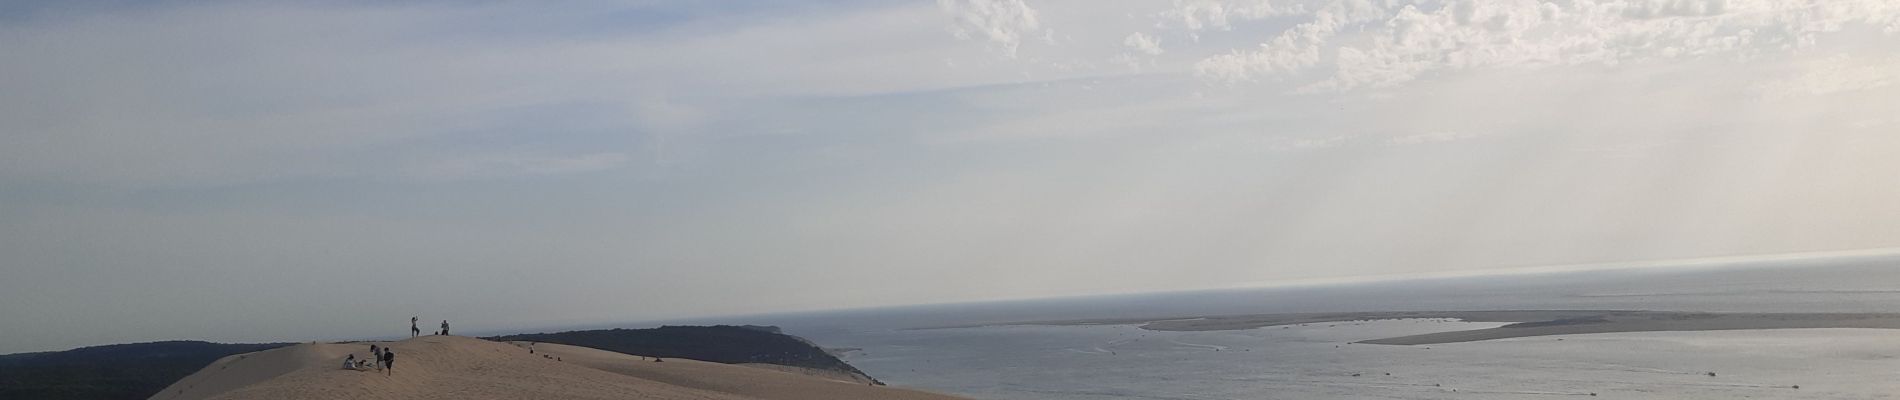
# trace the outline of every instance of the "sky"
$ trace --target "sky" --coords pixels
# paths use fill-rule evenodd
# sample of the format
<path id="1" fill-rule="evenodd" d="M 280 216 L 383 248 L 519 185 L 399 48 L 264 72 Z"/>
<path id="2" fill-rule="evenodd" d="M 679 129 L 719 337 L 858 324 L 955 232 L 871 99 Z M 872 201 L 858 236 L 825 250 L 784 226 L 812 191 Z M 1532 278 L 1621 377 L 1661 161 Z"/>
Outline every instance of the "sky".
<path id="1" fill-rule="evenodd" d="M 1900 240 L 1900 2 L 1720 0 L 1217 0 L 661 1 L 544 2 L 504 1 L 150 1 L 10 2 L 0 8 L 0 331 L 0 353 L 149 340 L 294 341 L 400 335 L 409 315 L 481 330 L 788 311 L 1251 286 L 1303 280 L 1495 271 L 1541 266 L 1884 249 Z"/>

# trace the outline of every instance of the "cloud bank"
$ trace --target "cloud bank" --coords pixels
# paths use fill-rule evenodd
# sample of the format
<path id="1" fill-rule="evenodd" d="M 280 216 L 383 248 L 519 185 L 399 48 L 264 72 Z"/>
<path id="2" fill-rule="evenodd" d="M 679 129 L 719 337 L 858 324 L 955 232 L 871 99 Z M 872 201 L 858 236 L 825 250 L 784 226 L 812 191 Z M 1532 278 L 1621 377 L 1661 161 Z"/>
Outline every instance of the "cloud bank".
<path id="1" fill-rule="evenodd" d="M 1882 1 L 1494 1 L 946 0 L 935 2 L 634 2 L 547 6 L 541 2 L 305 3 L 165 2 L 122 8 L 44 2 L 0 16 L 0 217 L 0 335 L 19 351 L 157 339 L 298 340 L 365 337 L 418 312 L 500 328 L 709 315 L 1220 287 L 1250 282 L 1900 246 L 1899 164 L 1896 4 Z"/>
<path id="2" fill-rule="evenodd" d="M 1900 29 L 1900 5 L 1882 1 L 1802 2 L 1722 0 L 1568 1 L 1521 1 L 1435 1 L 1382 4 L 1369 1 L 1333 1 L 1314 6 L 1315 12 L 1301 16 L 1307 20 L 1277 34 L 1256 49 L 1238 50 L 1196 62 L 1196 72 L 1211 79 L 1229 82 L 1308 77 L 1307 90 L 1344 90 L 1402 84 L 1435 72 L 1490 68 L 1530 68 L 1587 64 L 1610 65 L 1675 58 L 1718 57 L 1741 60 L 1814 48 L 1819 36 L 1854 28 L 1878 30 L 1890 36 Z"/>

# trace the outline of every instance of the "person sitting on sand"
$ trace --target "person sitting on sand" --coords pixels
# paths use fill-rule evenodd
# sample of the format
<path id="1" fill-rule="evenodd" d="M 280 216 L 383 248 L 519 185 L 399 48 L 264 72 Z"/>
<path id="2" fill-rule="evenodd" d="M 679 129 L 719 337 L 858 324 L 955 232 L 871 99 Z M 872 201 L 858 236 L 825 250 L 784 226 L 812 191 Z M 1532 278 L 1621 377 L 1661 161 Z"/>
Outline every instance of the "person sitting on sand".
<path id="1" fill-rule="evenodd" d="M 349 354 L 344 361 L 343 368 L 348 369 L 355 370 L 358 364 L 354 354 Z"/>

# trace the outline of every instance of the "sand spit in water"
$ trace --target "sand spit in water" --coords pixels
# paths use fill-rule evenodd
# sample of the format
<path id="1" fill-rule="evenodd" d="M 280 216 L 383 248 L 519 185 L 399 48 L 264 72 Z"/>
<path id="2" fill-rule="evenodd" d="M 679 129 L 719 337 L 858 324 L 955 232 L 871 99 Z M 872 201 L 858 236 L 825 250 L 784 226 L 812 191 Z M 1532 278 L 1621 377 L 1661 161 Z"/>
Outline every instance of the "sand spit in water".
<path id="1" fill-rule="evenodd" d="M 1900 329 L 1900 313 L 1732 313 L 1596 310 L 1510 310 L 1506 311 L 1416 311 L 1392 312 L 1302 313 L 1097 320 L 1054 321 L 1021 323 L 1006 325 L 1072 325 L 1139 324 L 1142 329 L 1158 331 L 1206 331 L 1239 330 L 1278 326 L 1358 321 L 1405 319 L 1445 319 L 1475 322 L 1510 322 L 1514 324 L 1495 328 L 1435 333 L 1361 341 L 1356 343 L 1396 345 L 1419 345 L 1479 341 L 1519 337 L 1628 332 L 1843 328 Z"/>

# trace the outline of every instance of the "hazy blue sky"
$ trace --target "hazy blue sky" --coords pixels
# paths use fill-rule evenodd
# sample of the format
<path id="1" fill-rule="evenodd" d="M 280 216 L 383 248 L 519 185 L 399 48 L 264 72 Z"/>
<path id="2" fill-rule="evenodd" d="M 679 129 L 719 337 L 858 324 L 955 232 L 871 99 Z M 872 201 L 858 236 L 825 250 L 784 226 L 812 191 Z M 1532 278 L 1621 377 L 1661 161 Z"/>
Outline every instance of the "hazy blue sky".
<path id="1" fill-rule="evenodd" d="M 10 2 L 0 10 L 0 345 L 0 353 L 153 339 L 304 340 L 400 334 L 407 316 L 458 321 L 468 329 L 742 313 L 1257 285 L 1289 280 L 1900 246 L 1900 2 L 1719 0 L 1398 1 L 1034 0 L 629 2 Z"/>

